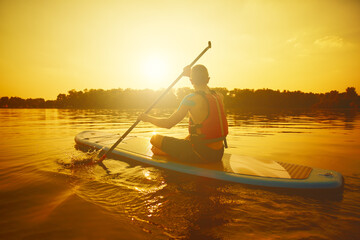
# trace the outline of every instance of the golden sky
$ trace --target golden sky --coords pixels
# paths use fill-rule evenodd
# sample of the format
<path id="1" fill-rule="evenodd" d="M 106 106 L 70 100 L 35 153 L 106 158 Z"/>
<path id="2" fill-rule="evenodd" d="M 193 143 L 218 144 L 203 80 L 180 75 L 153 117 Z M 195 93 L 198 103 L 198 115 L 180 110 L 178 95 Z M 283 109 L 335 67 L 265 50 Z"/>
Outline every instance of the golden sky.
<path id="1" fill-rule="evenodd" d="M 269 0 L 227 1 L 194 0 L 173 1 L 131 0 L 127 1 L 115 0 L 57 0 L 48 1 L 32 0 L 0 0 L 0 96 L 39 97 L 54 100 L 59 93 L 65 93 L 69 90 L 125 88 L 166 88 L 181 72 L 183 67 L 191 62 L 207 45 L 207 41 L 212 41 L 213 47 L 198 61 L 209 68 L 211 87 L 242 88 L 258 89 L 262 88 L 324 92 L 332 90 L 345 91 L 346 87 L 353 86 L 360 93 L 360 0 L 321 0 L 303 1 Z M 190 86 L 188 79 L 183 79 L 176 87 Z"/>

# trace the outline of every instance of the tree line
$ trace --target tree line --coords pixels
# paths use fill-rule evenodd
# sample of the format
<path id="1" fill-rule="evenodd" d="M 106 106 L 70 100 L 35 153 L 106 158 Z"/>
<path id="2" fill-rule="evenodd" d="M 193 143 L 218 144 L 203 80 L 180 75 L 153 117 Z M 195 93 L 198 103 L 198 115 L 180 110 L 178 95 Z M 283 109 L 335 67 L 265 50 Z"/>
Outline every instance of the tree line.
<path id="1" fill-rule="evenodd" d="M 360 108 L 360 97 L 357 93 L 355 87 L 348 87 L 345 92 L 333 91 L 325 93 L 305 93 L 301 91 L 285 91 L 266 89 L 237 89 L 229 90 L 225 88 L 213 88 L 224 95 L 224 102 L 227 108 L 240 108 L 244 109 L 263 108 L 285 109 L 296 108 Z M 56 100 L 45 100 L 42 98 L 31 99 L 33 98 L 24 99 L 17 97 L 0 97 L 0 108 L 75 108 L 86 109 L 93 108 L 116 109 L 137 108 L 139 109 L 148 107 L 164 90 L 155 90 L 145 89 L 141 90 L 133 89 L 123 89 L 122 88 L 109 90 L 97 89 L 86 89 L 82 91 L 71 90 L 66 94 L 62 93 L 58 95 Z M 164 108 L 173 108 L 177 107 L 183 97 L 192 92 L 191 88 L 179 88 L 179 89 L 171 91 L 160 101 L 157 107 Z"/>

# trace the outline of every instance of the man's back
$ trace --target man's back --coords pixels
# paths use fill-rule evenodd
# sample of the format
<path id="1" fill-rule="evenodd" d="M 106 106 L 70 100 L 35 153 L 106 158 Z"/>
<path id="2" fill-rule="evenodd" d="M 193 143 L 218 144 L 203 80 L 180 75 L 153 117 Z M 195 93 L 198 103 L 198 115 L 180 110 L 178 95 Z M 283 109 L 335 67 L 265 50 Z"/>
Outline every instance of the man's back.
<path id="1" fill-rule="evenodd" d="M 200 94 L 193 94 L 187 98 L 189 100 L 194 102 L 194 104 L 190 109 L 189 111 L 191 119 L 192 119 L 195 124 L 199 124 L 203 122 L 208 116 L 209 112 L 209 108 L 207 100 Z M 206 92 L 204 93 L 206 94 L 210 94 L 210 91 Z M 222 99 L 222 97 L 219 93 L 221 99 Z M 214 93 L 217 94 L 219 94 L 218 93 Z"/>

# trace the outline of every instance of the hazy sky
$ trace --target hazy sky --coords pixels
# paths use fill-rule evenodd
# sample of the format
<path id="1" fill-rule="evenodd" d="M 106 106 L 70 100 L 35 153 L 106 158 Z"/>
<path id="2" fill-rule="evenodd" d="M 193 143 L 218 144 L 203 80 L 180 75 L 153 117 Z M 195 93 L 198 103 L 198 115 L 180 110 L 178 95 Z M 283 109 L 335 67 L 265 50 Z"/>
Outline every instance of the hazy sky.
<path id="1" fill-rule="evenodd" d="M 332 90 L 345 91 L 346 87 L 354 86 L 360 93 L 360 1 L 356 0 L 299 0 L 295 0 L 203 1 L 171 1 L 131 0 L 127 1 L 113 0 L 85 1 L 69 0 L 50 1 L 20 0 L 0 0 L 0 96 L 41 97 L 54 100 L 59 93 L 65 93 L 69 90 L 125 88 L 166 88 L 181 72 L 183 67 L 188 64 L 207 46 L 207 42 L 211 39 L 213 48 L 208 51 L 199 62 L 207 66 L 211 77 L 210 87 L 243 88 L 264 88 L 323 92 Z M 183 79 L 177 87 L 190 86 L 187 79 Z"/>

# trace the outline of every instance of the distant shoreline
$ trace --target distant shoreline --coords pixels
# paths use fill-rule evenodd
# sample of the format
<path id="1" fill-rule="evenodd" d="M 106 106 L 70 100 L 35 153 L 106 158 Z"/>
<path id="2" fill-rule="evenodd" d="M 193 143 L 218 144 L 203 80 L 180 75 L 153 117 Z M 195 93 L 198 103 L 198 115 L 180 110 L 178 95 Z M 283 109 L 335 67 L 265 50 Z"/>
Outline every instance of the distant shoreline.
<path id="1" fill-rule="evenodd" d="M 225 106 L 232 109 L 316 109 L 321 108 L 330 109 L 359 109 L 360 105 L 360 97 L 357 93 L 354 87 L 348 87 L 345 92 L 332 91 L 325 93 L 306 93 L 299 91 L 283 91 L 267 89 L 237 89 L 229 90 L 225 88 L 212 88 L 223 95 Z M 47 108 L 70 109 L 143 109 L 149 106 L 163 91 L 146 89 L 141 90 L 133 89 L 113 89 L 109 90 L 97 89 L 86 90 L 83 91 L 70 90 L 67 94 L 59 94 L 56 100 L 45 100 L 42 98 L 31 98 L 25 99 L 18 97 L 0 97 L 0 108 Z M 183 97 L 192 92 L 191 88 L 181 88 L 174 92 L 169 92 L 156 107 L 159 108 L 176 108 L 179 104 Z"/>

